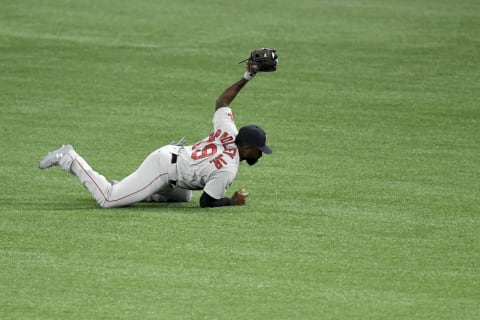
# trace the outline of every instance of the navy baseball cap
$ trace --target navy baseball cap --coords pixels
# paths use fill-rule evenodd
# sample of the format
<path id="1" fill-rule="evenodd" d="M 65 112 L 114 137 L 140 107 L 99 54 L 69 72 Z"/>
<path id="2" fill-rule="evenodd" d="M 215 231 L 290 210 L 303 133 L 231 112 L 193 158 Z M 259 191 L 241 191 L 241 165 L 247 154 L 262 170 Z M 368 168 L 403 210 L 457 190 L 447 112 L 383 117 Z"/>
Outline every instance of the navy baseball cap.
<path id="1" fill-rule="evenodd" d="M 272 150 L 266 143 L 267 135 L 263 129 L 256 125 L 246 125 L 248 126 L 241 127 L 238 132 L 237 137 L 241 142 L 254 147 L 267 154 L 271 154 Z"/>

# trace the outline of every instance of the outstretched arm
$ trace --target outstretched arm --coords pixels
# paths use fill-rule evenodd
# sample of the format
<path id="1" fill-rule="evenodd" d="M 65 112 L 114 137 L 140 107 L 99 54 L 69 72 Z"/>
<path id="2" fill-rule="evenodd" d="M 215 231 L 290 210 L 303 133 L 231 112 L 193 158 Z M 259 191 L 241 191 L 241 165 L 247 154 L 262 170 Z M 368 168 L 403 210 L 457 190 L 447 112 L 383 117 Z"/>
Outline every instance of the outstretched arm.
<path id="1" fill-rule="evenodd" d="M 254 77 L 256 72 L 252 70 L 248 62 L 246 68 L 247 70 L 242 78 L 238 81 L 233 84 L 229 87 L 217 98 L 216 103 L 216 110 L 223 107 L 229 106 L 234 99 L 240 91 L 247 83 L 250 80 Z"/>
<path id="2" fill-rule="evenodd" d="M 223 107 L 229 106 L 236 96 L 240 91 L 246 84 L 249 81 L 243 78 L 233 84 L 228 88 L 217 98 L 216 103 L 216 110 Z"/>

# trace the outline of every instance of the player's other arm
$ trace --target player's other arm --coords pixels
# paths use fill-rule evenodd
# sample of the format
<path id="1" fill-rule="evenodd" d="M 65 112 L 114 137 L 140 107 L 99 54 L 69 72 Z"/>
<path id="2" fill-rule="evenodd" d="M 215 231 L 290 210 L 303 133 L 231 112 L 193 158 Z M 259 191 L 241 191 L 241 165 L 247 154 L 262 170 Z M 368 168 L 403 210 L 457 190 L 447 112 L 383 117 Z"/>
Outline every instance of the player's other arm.
<path id="1" fill-rule="evenodd" d="M 202 208 L 211 207 L 217 207 L 235 205 L 245 205 L 248 194 L 244 189 L 236 190 L 231 198 L 226 197 L 218 199 L 213 198 L 204 191 L 200 199 L 200 205 Z"/>
<path id="2" fill-rule="evenodd" d="M 230 104 L 241 90 L 247 83 L 250 80 L 255 76 L 255 72 L 250 71 L 250 67 L 247 63 L 247 70 L 242 78 L 238 81 L 234 83 L 229 87 L 217 98 L 216 103 L 216 111 L 220 108 L 230 106 Z"/>

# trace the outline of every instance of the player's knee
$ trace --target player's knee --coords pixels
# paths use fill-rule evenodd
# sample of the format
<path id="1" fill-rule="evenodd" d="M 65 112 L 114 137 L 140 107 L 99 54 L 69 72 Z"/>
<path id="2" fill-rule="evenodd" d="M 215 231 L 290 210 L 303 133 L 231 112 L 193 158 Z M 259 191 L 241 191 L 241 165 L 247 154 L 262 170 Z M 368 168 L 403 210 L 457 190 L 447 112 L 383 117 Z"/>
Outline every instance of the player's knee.
<path id="1" fill-rule="evenodd" d="M 107 201 L 106 199 L 102 199 L 102 200 L 97 201 L 98 205 L 102 208 L 110 208 L 114 207 L 111 202 Z"/>
<path id="2" fill-rule="evenodd" d="M 97 199 L 97 204 L 102 208 L 109 208 L 120 207 L 121 205 L 121 204 L 115 201 L 110 201 L 112 200 L 107 197 L 104 197 Z"/>

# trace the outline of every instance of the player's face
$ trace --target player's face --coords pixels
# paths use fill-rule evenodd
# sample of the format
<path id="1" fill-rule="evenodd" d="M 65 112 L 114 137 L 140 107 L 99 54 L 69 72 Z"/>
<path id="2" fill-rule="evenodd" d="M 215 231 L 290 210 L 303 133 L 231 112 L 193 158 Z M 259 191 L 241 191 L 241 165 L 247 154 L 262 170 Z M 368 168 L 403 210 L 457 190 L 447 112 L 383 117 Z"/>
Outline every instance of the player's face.
<path id="1" fill-rule="evenodd" d="M 247 147 L 246 150 L 244 157 L 244 158 L 249 165 L 254 165 L 262 156 L 262 152 L 256 148 L 252 147 Z"/>

